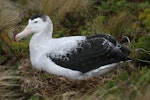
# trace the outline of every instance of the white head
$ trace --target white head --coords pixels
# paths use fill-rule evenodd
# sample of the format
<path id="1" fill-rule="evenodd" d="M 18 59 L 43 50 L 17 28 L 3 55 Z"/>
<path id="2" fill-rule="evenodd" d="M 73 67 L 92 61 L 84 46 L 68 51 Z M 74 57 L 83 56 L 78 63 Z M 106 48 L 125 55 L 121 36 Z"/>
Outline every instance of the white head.
<path id="1" fill-rule="evenodd" d="M 49 16 L 42 14 L 37 14 L 39 15 L 34 15 L 33 17 L 29 19 L 28 24 L 23 31 L 17 34 L 15 38 L 16 38 L 17 42 L 18 41 L 24 37 L 32 33 L 37 34 L 42 34 L 40 33 L 45 34 L 52 35 L 53 27 L 52 21 L 50 20 Z"/>

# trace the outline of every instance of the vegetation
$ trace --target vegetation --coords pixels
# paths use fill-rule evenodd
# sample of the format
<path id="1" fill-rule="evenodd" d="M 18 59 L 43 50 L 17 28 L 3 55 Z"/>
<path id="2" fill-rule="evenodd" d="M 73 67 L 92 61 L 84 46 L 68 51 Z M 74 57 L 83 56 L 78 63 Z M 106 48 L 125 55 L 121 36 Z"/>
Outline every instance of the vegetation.
<path id="1" fill-rule="evenodd" d="M 150 20 L 150 17 L 149 19 L 150 13 L 150 8 L 145 9 L 141 14 L 140 12 L 139 18 L 145 26 L 148 31 L 150 30 L 150 22 L 149 24 Z"/>
<path id="2" fill-rule="evenodd" d="M 0 99 L 21 99 L 38 100 L 61 99 L 68 100 L 72 99 L 83 100 L 89 100 L 93 99 L 102 100 L 144 100 L 149 100 L 150 94 L 150 53 L 150 38 L 149 34 L 150 28 L 150 7 L 149 9 L 150 2 L 146 0 L 0 0 L 0 67 Z M 49 74 L 45 72 L 39 72 L 32 68 L 29 59 L 29 55 L 28 46 L 30 37 L 17 43 L 14 39 L 16 33 L 20 32 L 26 24 L 29 18 L 36 13 L 44 13 L 50 16 L 53 21 L 54 25 L 54 32 L 53 37 L 60 37 L 72 35 L 85 35 L 99 33 L 107 33 L 112 35 L 116 38 L 122 43 L 129 47 L 131 51 L 131 57 L 133 58 L 133 62 L 122 64 L 119 65 L 117 69 L 105 75 L 90 79 L 81 81 L 76 81 L 70 80 L 63 77 L 54 76 Z"/>
<path id="3" fill-rule="evenodd" d="M 127 32 L 129 27 L 132 27 L 130 26 L 132 22 L 131 20 L 132 18 L 128 13 L 124 12 L 121 12 L 123 13 L 118 13 L 118 14 L 114 16 L 114 15 L 108 18 L 107 17 L 107 22 L 106 19 L 105 20 L 104 16 L 98 16 L 95 21 L 96 23 L 95 27 L 97 27 L 98 31 L 102 32 L 103 33 L 110 33 L 117 38 L 123 37 L 122 36 L 127 34 L 129 32 Z"/>

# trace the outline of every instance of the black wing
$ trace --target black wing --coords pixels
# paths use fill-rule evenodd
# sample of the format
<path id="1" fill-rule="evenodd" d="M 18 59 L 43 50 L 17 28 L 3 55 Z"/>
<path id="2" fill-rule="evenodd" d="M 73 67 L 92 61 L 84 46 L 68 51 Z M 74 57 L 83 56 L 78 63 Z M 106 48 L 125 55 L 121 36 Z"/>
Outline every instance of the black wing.
<path id="1" fill-rule="evenodd" d="M 127 48 L 122 45 L 111 36 L 110 35 L 98 34 L 97 35 L 93 35 L 87 36 L 85 40 L 77 44 L 79 45 L 75 50 L 69 51 L 72 53 L 68 53 L 66 56 L 62 57 L 65 59 L 58 58 L 53 56 L 50 55 L 52 54 L 47 55 L 50 59 L 58 65 L 62 67 L 67 68 L 74 70 L 80 71 L 84 73 L 89 71 L 95 69 L 99 68 L 100 66 L 109 65 L 107 64 L 117 63 L 121 61 L 125 61 L 129 59 L 128 56 L 130 52 Z"/>

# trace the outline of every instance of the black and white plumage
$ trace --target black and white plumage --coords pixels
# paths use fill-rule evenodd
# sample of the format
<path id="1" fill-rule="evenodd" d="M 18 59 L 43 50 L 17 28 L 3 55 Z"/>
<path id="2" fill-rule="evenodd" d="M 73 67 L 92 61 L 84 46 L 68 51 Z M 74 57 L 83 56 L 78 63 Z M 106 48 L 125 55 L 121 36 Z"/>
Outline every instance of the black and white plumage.
<path id="1" fill-rule="evenodd" d="M 30 41 L 30 59 L 33 66 L 35 68 L 39 70 L 43 70 L 49 73 L 56 74 L 54 75 L 64 76 L 68 78 L 75 79 L 84 79 L 96 76 L 101 75 L 113 69 L 118 63 L 130 60 L 129 56 L 130 52 L 126 47 L 121 44 L 110 35 L 102 34 L 97 34 L 86 36 L 74 36 L 58 38 L 52 38 L 53 26 L 53 25 L 50 19 L 47 15 L 42 14 L 40 15 L 36 15 L 29 19 L 29 22 L 25 29 L 20 33 L 19 32 L 16 36 L 16 40 L 19 40 L 25 36 L 31 33 L 34 33 Z"/>

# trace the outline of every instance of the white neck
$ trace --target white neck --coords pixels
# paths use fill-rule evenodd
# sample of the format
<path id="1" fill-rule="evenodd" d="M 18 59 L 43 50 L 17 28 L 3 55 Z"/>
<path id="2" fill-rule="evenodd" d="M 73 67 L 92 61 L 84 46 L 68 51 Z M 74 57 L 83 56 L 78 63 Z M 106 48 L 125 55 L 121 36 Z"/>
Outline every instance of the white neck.
<path id="1" fill-rule="evenodd" d="M 44 30 L 38 33 L 35 34 L 38 34 L 43 37 L 45 36 L 46 37 L 51 37 L 52 38 L 53 29 L 53 25 L 51 21 L 50 20 L 50 24 L 49 22 L 48 25 L 44 28 L 46 29 L 42 29 Z"/>
<path id="2" fill-rule="evenodd" d="M 48 24 L 44 32 L 42 33 L 47 33 L 47 35 L 50 35 L 52 39 L 53 28 L 53 24 L 49 17 L 46 19 L 48 20 Z"/>
<path id="3" fill-rule="evenodd" d="M 43 53 L 45 49 L 46 51 L 46 47 L 45 46 L 44 48 L 45 44 L 48 44 L 46 43 L 52 39 L 52 34 L 53 30 L 52 27 L 49 27 L 49 29 L 47 28 L 44 30 L 40 32 L 36 33 L 34 33 L 30 41 L 30 46 L 29 44 L 30 52 L 30 56 L 34 57 L 35 54 L 35 56 L 40 55 L 38 53 L 42 51 Z"/>
<path id="4" fill-rule="evenodd" d="M 32 39 L 31 37 L 31 41 L 33 38 L 35 42 L 36 41 L 42 40 L 47 38 L 51 39 L 49 38 L 53 38 L 52 37 L 53 30 L 49 30 L 51 29 L 44 31 L 42 31 L 38 33 L 33 34 Z"/>
<path id="5" fill-rule="evenodd" d="M 50 32 L 49 30 L 49 33 L 42 33 L 44 32 L 37 33 L 33 35 L 30 41 L 29 47 L 30 51 L 30 58 L 33 66 L 35 64 L 39 61 L 38 60 L 37 57 L 38 59 L 41 55 L 42 57 L 42 53 L 39 52 L 41 52 L 45 53 L 47 49 L 48 48 L 44 45 L 47 44 L 48 41 L 51 41 L 52 37 L 52 31 Z"/>

